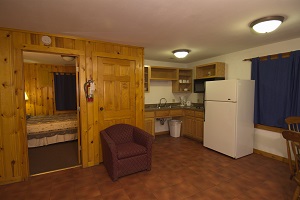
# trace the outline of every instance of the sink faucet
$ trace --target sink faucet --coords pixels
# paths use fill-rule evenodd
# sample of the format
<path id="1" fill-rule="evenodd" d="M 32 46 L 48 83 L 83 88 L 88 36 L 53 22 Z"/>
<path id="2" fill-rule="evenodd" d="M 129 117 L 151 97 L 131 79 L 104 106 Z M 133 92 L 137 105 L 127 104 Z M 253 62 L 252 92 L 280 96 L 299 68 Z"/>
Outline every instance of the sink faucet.
<path id="1" fill-rule="evenodd" d="M 161 98 L 159 103 L 159 107 L 163 106 L 162 105 L 162 100 L 165 100 L 164 105 L 165 108 L 167 105 L 167 100 L 165 98 Z"/>

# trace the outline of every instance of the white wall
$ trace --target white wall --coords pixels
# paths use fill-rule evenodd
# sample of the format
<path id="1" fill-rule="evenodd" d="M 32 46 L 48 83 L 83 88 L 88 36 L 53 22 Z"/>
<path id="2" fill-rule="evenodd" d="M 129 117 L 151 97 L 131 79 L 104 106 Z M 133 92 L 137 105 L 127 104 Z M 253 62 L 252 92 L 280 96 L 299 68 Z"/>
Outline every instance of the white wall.
<path id="1" fill-rule="evenodd" d="M 188 64 L 184 66 L 189 68 L 194 67 L 198 65 L 203 64 L 214 62 L 225 62 L 226 66 L 226 79 L 250 79 L 251 71 L 251 61 L 243 61 L 244 59 L 269 55 L 287 52 L 296 50 L 300 50 L 300 38 L 295 38 L 297 39 L 293 39 L 281 42 L 266 45 L 241 51 L 223 55 L 199 61 Z M 276 155 L 280 156 L 287 157 L 286 150 L 285 141 L 282 137 L 280 133 L 273 132 L 256 129 L 255 132 L 254 144 L 254 148 L 263 151 Z M 164 88 L 159 88 L 158 83 L 150 83 L 150 93 L 145 93 L 145 102 L 152 103 L 157 103 L 162 96 L 160 95 L 166 95 L 168 100 L 172 100 L 173 96 L 176 98 L 175 94 L 170 94 L 172 89 L 171 83 L 165 83 Z M 166 63 L 148 60 L 144 63 L 151 65 L 151 63 L 159 63 L 163 66 L 177 67 L 180 65 L 176 64 Z M 194 102 L 198 99 L 202 99 L 200 95 L 192 93 L 188 98 Z M 163 65 L 165 64 L 171 64 L 169 65 Z"/>
<path id="2" fill-rule="evenodd" d="M 168 103 L 179 103 L 180 101 L 180 97 L 183 96 L 184 96 L 186 100 L 189 100 L 192 93 L 172 93 L 172 81 L 165 81 L 155 80 L 151 80 L 150 83 L 150 91 L 149 93 L 145 93 L 145 104 L 158 104 L 161 98 L 166 98 Z"/>

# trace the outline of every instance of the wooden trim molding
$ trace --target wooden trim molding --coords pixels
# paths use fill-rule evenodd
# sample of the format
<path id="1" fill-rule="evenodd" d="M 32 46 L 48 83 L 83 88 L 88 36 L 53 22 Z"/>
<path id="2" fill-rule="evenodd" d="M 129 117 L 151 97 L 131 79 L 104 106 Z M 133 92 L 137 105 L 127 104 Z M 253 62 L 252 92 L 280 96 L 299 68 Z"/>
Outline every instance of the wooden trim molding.
<path id="1" fill-rule="evenodd" d="M 280 53 L 271 55 L 264 56 L 261 56 L 259 57 L 261 61 L 267 60 L 269 56 L 270 56 L 270 59 L 273 60 L 278 59 L 279 55 L 281 54 L 282 58 L 286 58 L 290 56 L 291 52 L 286 52 L 284 53 Z M 242 61 L 252 61 L 253 58 L 247 58 L 249 59 L 245 59 Z"/>
<path id="2" fill-rule="evenodd" d="M 49 173 L 64 171 L 70 169 L 78 168 L 82 168 L 82 165 L 78 165 L 74 166 L 61 169 L 49 171 L 36 174 L 30 175 L 30 177 L 33 177 L 46 174 L 51 174 Z"/>
<path id="3" fill-rule="evenodd" d="M 270 158 L 274 159 L 275 160 L 282 161 L 280 162 L 288 163 L 288 159 L 287 158 L 276 155 L 266 152 L 256 149 L 253 149 L 253 152 L 260 155 Z"/>

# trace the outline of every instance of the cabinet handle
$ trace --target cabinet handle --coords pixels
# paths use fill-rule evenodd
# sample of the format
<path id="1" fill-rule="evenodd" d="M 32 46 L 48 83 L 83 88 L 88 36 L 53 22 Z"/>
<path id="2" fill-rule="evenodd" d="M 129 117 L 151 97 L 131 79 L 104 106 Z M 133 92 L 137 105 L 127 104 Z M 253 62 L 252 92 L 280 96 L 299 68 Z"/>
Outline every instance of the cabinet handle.
<path id="1" fill-rule="evenodd" d="M 105 109 L 102 107 L 100 107 L 100 111 L 103 111 Z"/>

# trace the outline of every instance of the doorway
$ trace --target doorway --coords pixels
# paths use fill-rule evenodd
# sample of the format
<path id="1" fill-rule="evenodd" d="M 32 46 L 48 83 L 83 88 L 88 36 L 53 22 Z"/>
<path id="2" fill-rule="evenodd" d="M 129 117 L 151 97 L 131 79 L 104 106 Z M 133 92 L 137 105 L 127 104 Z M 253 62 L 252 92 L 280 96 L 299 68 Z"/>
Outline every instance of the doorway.
<path id="1" fill-rule="evenodd" d="M 31 52 L 23 51 L 23 61 L 25 92 L 27 96 L 25 96 L 26 108 L 26 122 L 28 149 L 29 167 L 30 175 L 34 175 L 51 171 L 61 170 L 61 169 L 79 166 L 81 162 L 80 140 L 79 115 L 77 108 L 79 104 L 78 83 L 78 72 L 76 72 L 77 60 L 74 55 L 74 60 L 68 61 L 63 60 L 60 54 L 54 54 L 35 52 Z M 71 89 L 75 91 L 73 98 L 76 98 L 75 105 L 70 108 L 63 109 L 56 106 L 56 87 L 62 87 L 64 86 L 55 84 L 56 76 L 66 76 L 66 80 L 73 81 L 73 85 Z M 63 94 L 60 98 L 63 98 Z M 69 92 L 67 96 L 69 97 Z"/>

